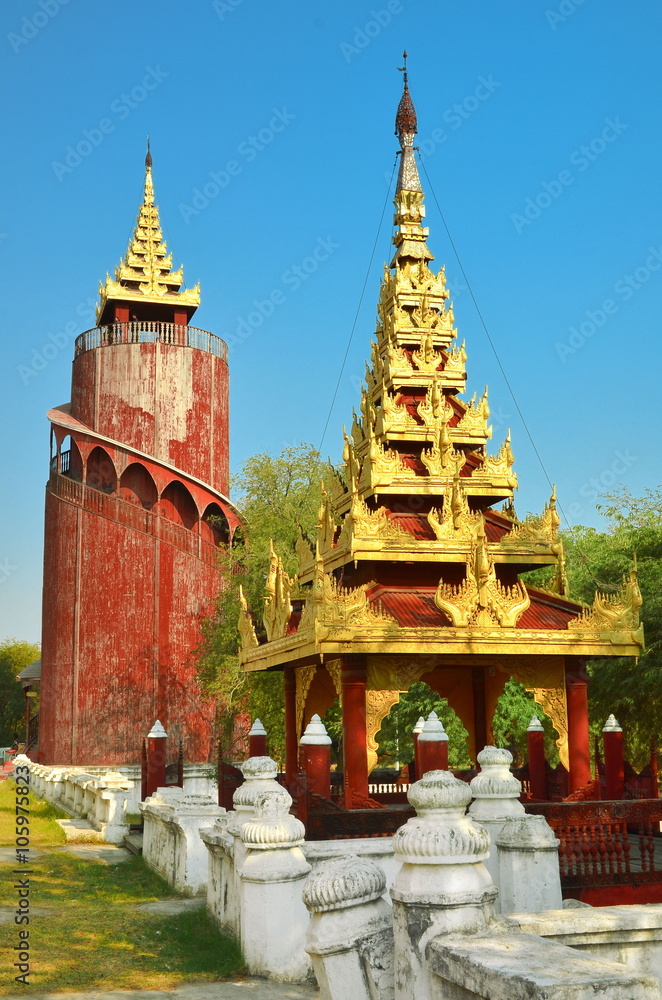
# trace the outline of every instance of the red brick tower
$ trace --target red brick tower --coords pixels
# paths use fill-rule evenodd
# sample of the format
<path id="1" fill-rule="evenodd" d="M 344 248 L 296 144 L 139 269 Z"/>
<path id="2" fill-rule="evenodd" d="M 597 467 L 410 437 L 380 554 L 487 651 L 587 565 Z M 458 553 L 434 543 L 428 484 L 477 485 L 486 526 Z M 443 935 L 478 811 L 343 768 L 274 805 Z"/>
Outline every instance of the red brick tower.
<path id="1" fill-rule="evenodd" d="M 204 761 L 210 756 L 214 705 L 200 696 L 190 655 L 200 640 L 200 621 L 218 590 L 217 546 L 228 544 L 239 521 L 228 494 L 228 369 L 226 344 L 217 336 L 188 325 L 199 303 L 199 287 L 184 289 L 182 269 L 173 272 L 154 199 L 151 156 L 148 149 L 143 200 L 129 247 L 114 276 L 101 285 L 96 327 L 76 338 L 70 403 L 51 410 L 51 468 L 46 493 L 42 655 L 40 760 L 81 765 L 138 763 L 140 740 L 158 717 L 172 738 L 184 738 L 187 761 Z"/>

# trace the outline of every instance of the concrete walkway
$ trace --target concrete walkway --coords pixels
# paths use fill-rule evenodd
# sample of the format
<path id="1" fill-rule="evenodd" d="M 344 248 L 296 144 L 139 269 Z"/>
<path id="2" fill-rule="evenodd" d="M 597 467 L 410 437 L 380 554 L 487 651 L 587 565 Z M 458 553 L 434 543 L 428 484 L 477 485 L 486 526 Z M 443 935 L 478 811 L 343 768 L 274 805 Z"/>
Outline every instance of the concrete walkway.
<path id="1" fill-rule="evenodd" d="M 128 991 L 120 990 L 105 992 L 89 991 L 73 993 L 30 993 L 31 1000 L 314 1000 L 319 1000 L 319 990 L 314 986 L 276 983 L 252 978 L 233 981 L 184 985 L 172 991 Z M 8 996 L 3 1000 L 24 1000 L 26 993 Z"/>

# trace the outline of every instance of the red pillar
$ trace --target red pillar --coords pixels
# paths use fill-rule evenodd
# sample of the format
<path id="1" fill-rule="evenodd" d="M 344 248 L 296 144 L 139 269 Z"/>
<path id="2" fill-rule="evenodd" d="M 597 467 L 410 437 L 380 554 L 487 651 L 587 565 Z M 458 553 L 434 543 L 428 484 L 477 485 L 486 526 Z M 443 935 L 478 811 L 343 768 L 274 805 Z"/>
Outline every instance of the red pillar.
<path id="1" fill-rule="evenodd" d="M 418 780 L 423 776 L 420 768 L 420 755 L 418 741 L 424 725 L 425 719 L 421 716 L 420 716 L 413 730 L 414 756 L 414 765 L 415 775 L 414 780 Z"/>
<path id="2" fill-rule="evenodd" d="M 589 783 L 591 779 L 587 685 L 588 679 L 582 660 L 567 658 L 566 663 L 566 688 L 568 723 L 568 742 L 570 770 L 569 775 L 569 790 L 573 792 Z"/>
<path id="3" fill-rule="evenodd" d="M 445 732 L 442 724 L 435 712 L 431 712 L 424 724 L 423 728 L 418 738 L 419 760 L 421 771 L 421 777 L 430 770 L 448 770 L 448 736 Z"/>
<path id="4" fill-rule="evenodd" d="M 146 739 L 147 753 L 147 770 L 146 797 L 153 795 L 157 788 L 166 786 L 166 744 L 167 735 L 159 720 L 156 721 Z"/>
<path id="5" fill-rule="evenodd" d="M 602 731 L 603 735 L 604 756 L 606 796 L 607 800 L 621 800 L 624 796 L 624 766 L 623 743 L 623 732 L 612 713 L 608 719 Z"/>
<path id="6" fill-rule="evenodd" d="M 485 689 L 485 677 L 484 668 L 475 666 L 472 670 L 472 686 L 474 710 L 474 723 L 475 745 L 476 754 L 482 750 L 488 743 L 487 732 L 487 723 Z"/>
<path id="7" fill-rule="evenodd" d="M 527 730 L 527 740 L 530 792 L 533 799 L 544 801 L 548 800 L 547 774 L 544 741 L 544 730 L 538 718 L 534 715 Z"/>
<path id="8" fill-rule="evenodd" d="M 364 798 L 368 797 L 367 740 L 366 725 L 366 668 L 362 657 L 343 658 L 341 675 L 342 691 L 343 744 L 344 770 L 345 808 L 352 808 L 353 797 L 358 796 Z"/>
<path id="9" fill-rule="evenodd" d="M 331 739 L 328 735 L 326 729 L 319 716 L 315 714 L 306 729 L 300 743 L 302 750 L 303 764 L 306 775 L 308 790 L 327 799 L 331 799 Z"/>
<path id="10" fill-rule="evenodd" d="M 259 718 L 256 717 L 249 732 L 249 753 L 250 757 L 261 756 L 267 756 L 267 734 L 265 729 Z"/>
<path id="11" fill-rule="evenodd" d="M 296 681 L 294 667 L 284 667 L 284 678 L 285 736 L 285 759 L 286 781 L 288 788 L 293 784 L 296 778 L 298 767 L 298 744 L 296 726 Z"/>

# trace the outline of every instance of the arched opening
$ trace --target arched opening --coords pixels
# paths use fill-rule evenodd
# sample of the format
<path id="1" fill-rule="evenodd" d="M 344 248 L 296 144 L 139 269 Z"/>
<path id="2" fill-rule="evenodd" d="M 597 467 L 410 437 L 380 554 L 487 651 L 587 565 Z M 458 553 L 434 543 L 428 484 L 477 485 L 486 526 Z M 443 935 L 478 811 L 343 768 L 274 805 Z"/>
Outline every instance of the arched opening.
<path id="1" fill-rule="evenodd" d="M 114 464 L 108 453 L 102 447 L 96 446 L 89 455 L 86 468 L 86 485 L 92 488 L 109 494 L 115 492 L 117 485 L 117 478 Z"/>
<path id="2" fill-rule="evenodd" d="M 527 729 L 533 716 L 537 716 L 543 727 L 546 759 L 551 768 L 556 768 L 559 763 L 559 752 L 557 743 L 558 733 L 551 720 L 545 713 L 541 705 L 534 700 L 534 695 L 513 678 L 509 678 L 497 702 L 492 721 L 492 727 L 495 745 L 509 750 L 513 755 L 513 765 L 515 769 L 523 766 L 528 761 Z"/>
<path id="3" fill-rule="evenodd" d="M 436 712 L 449 737 L 448 747 L 449 767 L 454 770 L 463 770 L 473 767 L 468 750 L 468 732 L 457 714 L 447 701 L 422 680 L 411 685 L 408 691 L 401 694 L 398 702 L 393 705 L 376 735 L 377 749 L 377 768 L 397 773 L 414 760 L 414 742 L 413 731 L 420 716 L 426 719 L 432 711 Z"/>
<path id="4" fill-rule="evenodd" d="M 51 460 L 51 467 L 54 472 L 58 472 L 78 482 L 82 482 L 83 478 L 83 460 L 77 445 L 75 441 L 68 435 L 62 439 L 57 449 L 56 453 Z"/>
<path id="5" fill-rule="evenodd" d="M 158 492 L 152 477 L 146 468 L 139 463 L 133 463 L 124 470 L 120 479 L 119 495 L 122 499 L 151 510 L 158 498 Z"/>
<path id="6" fill-rule="evenodd" d="M 159 507 L 162 515 L 168 519 L 189 529 L 193 528 L 198 520 L 198 511 L 192 496 L 183 484 L 178 481 L 173 481 L 166 487 L 161 495 Z"/>
<path id="7" fill-rule="evenodd" d="M 229 526 L 228 521 L 220 506 L 216 503 L 212 503 L 207 506 L 202 516 L 200 527 L 200 532 L 202 539 L 217 546 L 223 546 L 227 545 L 229 538 Z"/>

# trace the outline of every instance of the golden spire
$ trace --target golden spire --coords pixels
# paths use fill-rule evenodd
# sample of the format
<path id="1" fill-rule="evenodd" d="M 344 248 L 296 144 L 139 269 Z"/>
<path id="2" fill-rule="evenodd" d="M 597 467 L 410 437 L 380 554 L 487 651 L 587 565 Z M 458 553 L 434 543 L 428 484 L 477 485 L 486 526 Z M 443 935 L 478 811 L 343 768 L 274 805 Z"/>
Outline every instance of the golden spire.
<path id="1" fill-rule="evenodd" d="M 404 74 L 403 93 L 396 112 L 395 131 L 400 143 L 400 162 L 394 202 L 396 210 L 394 218 L 396 229 L 393 241 L 398 249 L 390 266 L 394 266 L 401 258 L 423 261 L 428 261 L 434 259 L 425 242 L 429 231 L 421 225 L 425 212 L 422 189 L 415 157 L 414 138 L 417 132 L 417 120 L 414 105 L 408 88 L 407 55 L 406 50 L 403 54 L 405 65 L 399 68 Z"/>
<path id="2" fill-rule="evenodd" d="M 187 312 L 189 318 L 200 303 L 199 284 L 191 289 L 181 289 L 183 282 L 183 268 L 172 271 L 172 254 L 167 253 L 167 243 L 163 240 L 158 207 L 155 203 L 152 173 L 152 159 L 149 136 L 145 161 L 145 175 L 143 199 L 137 218 L 133 234 L 126 252 L 115 271 L 114 280 L 107 274 L 105 282 L 100 284 L 100 303 L 97 309 L 97 322 L 101 323 L 114 317 L 106 315 L 108 303 L 155 303 L 172 306 L 179 311 Z"/>

